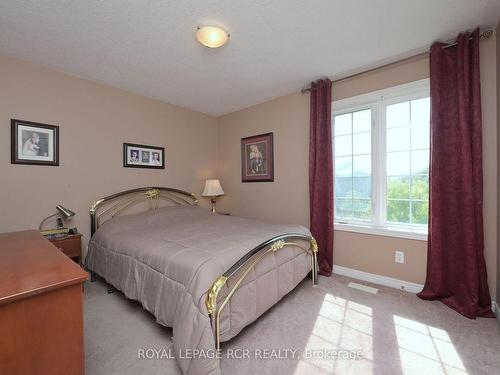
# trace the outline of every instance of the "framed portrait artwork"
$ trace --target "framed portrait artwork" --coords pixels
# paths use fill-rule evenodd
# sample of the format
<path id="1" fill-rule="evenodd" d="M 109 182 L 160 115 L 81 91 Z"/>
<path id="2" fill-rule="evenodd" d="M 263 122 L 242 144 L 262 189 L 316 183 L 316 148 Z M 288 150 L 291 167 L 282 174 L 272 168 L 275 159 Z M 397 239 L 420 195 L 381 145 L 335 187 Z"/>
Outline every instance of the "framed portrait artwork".
<path id="1" fill-rule="evenodd" d="M 128 143 L 123 143 L 123 167 L 140 168 L 165 169 L 165 148 L 153 146 Z"/>
<path id="2" fill-rule="evenodd" d="M 267 133 L 241 139 L 242 182 L 270 182 L 274 181 L 274 168 L 273 145 L 273 133 Z"/>
<path id="3" fill-rule="evenodd" d="M 11 164 L 18 164 L 40 165 L 55 166 L 59 166 L 59 128 L 58 126 L 39 123 L 15 119 L 11 119 Z"/>

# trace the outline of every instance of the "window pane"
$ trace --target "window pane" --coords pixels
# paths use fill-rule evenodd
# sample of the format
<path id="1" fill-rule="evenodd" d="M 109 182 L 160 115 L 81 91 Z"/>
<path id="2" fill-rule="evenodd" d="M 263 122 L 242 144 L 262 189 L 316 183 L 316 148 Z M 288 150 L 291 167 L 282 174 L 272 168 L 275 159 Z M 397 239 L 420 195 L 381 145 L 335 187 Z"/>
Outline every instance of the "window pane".
<path id="1" fill-rule="evenodd" d="M 346 176 L 351 177 L 352 175 L 352 158 L 353 157 L 350 156 L 346 157 L 336 157 L 335 160 L 335 176 Z"/>
<path id="2" fill-rule="evenodd" d="M 410 176 L 399 176 L 397 177 L 387 177 L 387 198 L 392 199 L 406 199 L 410 198 Z"/>
<path id="3" fill-rule="evenodd" d="M 365 132 L 363 133 L 354 134 L 353 136 L 353 154 L 370 154 L 371 152 L 371 132 Z"/>
<path id="4" fill-rule="evenodd" d="M 334 135 L 336 136 L 340 135 L 351 134 L 352 130 L 351 125 L 351 113 L 347 113 L 349 114 L 339 115 L 334 117 Z"/>
<path id="5" fill-rule="evenodd" d="M 409 126 L 410 122 L 410 107 L 409 102 L 404 102 L 396 104 L 386 106 L 386 127 L 388 128 L 405 126 Z"/>
<path id="6" fill-rule="evenodd" d="M 412 202 L 412 223 L 417 224 L 427 224 L 428 220 L 428 202 L 421 202 L 416 201 Z"/>
<path id="7" fill-rule="evenodd" d="M 413 151 L 412 154 L 412 174 L 427 174 L 429 169 L 429 150 L 422 150 L 420 151 Z"/>
<path id="8" fill-rule="evenodd" d="M 426 175 L 422 176 L 413 176 L 412 178 L 411 191 L 411 198 L 413 199 L 424 200 L 428 200 L 429 198 L 429 184 L 428 177 L 429 176 Z"/>
<path id="9" fill-rule="evenodd" d="M 402 200 L 387 200 L 387 221 L 397 223 L 410 223 L 410 202 Z"/>
<path id="10" fill-rule="evenodd" d="M 345 114 L 334 117 L 334 134 L 335 176 L 334 196 L 335 202 L 335 220 L 350 222 L 354 219 L 358 220 L 371 221 L 372 214 L 371 203 L 371 193 L 372 187 L 371 183 L 372 119 L 372 109 L 366 109 Z M 353 218 L 354 208 L 357 212 Z"/>
<path id="11" fill-rule="evenodd" d="M 354 199 L 353 202 L 353 219 L 367 221 L 371 221 L 371 201 L 368 199 Z"/>
<path id="12" fill-rule="evenodd" d="M 387 191 L 387 222 L 410 224 L 425 224 L 427 220 L 427 214 L 429 187 L 428 182 L 430 132 L 430 100 L 428 97 L 386 106 L 386 125 Z"/>
<path id="13" fill-rule="evenodd" d="M 356 198 L 370 198 L 371 196 L 371 177 L 356 177 L 352 179 L 352 184 L 353 196 Z"/>
<path id="14" fill-rule="evenodd" d="M 411 101 L 411 122 L 412 126 L 427 126 L 430 122 L 430 99 L 428 96 L 427 98 L 417 99 Z"/>
<path id="15" fill-rule="evenodd" d="M 352 217 L 352 200 L 342 199 L 338 198 L 336 199 L 335 200 L 335 215 L 336 219 L 341 220 L 350 220 Z"/>
<path id="16" fill-rule="evenodd" d="M 342 136 L 336 136 L 334 139 L 335 142 L 334 147 L 335 156 L 342 156 L 351 155 L 352 153 L 352 136 L 350 135 L 344 135 Z"/>
<path id="17" fill-rule="evenodd" d="M 410 128 L 406 127 L 395 128 L 387 129 L 387 152 L 398 151 L 403 151 L 410 150 L 411 146 L 410 145 Z"/>
<path id="18" fill-rule="evenodd" d="M 364 132 L 371 131 L 371 110 L 369 109 L 367 110 L 359 111 L 353 113 L 353 133 Z"/>
<path id="19" fill-rule="evenodd" d="M 345 198 L 352 198 L 353 190 L 352 183 L 353 185 L 352 178 L 350 177 L 337 177 L 336 175 L 335 180 L 335 195 L 336 197 Z"/>
<path id="20" fill-rule="evenodd" d="M 411 131 L 411 137 L 412 149 L 428 149 L 430 144 L 430 135 L 429 130 L 430 132 L 429 126 L 419 126 L 421 127 L 412 128 Z"/>
<path id="21" fill-rule="evenodd" d="M 360 176 L 367 176 L 371 174 L 371 155 L 364 155 L 360 156 L 353 156 L 353 176 L 357 177 Z"/>
<path id="22" fill-rule="evenodd" d="M 403 176 L 410 175 L 410 151 L 406 152 L 395 152 L 387 153 L 387 176 Z"/>

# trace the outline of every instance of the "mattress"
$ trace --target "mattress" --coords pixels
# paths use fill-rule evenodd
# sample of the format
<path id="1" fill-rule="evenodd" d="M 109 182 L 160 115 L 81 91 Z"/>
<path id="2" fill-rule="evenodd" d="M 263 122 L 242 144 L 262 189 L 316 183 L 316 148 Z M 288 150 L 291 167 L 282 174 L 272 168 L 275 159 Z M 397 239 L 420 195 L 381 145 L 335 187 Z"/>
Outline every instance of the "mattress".
<path id="1" fill-rule="evenodd" d="M 87 268 L 97 273 L 127 297 L 138 301 L 155 316 L 158 323 L 172 328 L 174 348 L 178 362 L 184 374 L 221 374 L 218 359 L 208 354 L 215 352 L 215 341 L 213 329 L 205 304 L 206 294 L 213 282 L 246 254 L 263 242 L 279 235 L 290 233 L 298 233 L 310 236 L 309 230 L 303 226 L 275 223 L 216 214 L 195 206 L 184 205 L 162 208 L 138 214 L 118 217 L 105 222 L 90 240 L 86 263 Z M 231 339 L 294 288 L 307 275 L 311 268 L 309 256 L 297 246 L 289 245 L 278 251 L 270 253 L 248 274 L 222 313 L 220 319 L 220 336 L 222 342 Z M 237 275 L 229 279 L 221 291 L 219 300 L 225 296 L 234 284 Z M 194 356 L 185 355 L 197 349 L 204 355 Z M 309 249 L 309 243 L 302 240 L 301 246 Z"/>

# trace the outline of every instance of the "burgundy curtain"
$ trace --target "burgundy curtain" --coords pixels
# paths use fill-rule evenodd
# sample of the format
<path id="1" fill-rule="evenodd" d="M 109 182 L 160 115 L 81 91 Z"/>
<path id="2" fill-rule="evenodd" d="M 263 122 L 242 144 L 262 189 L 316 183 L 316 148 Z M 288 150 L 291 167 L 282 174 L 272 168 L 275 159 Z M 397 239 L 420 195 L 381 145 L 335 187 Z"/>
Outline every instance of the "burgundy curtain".
<path id="1" fill-rule="evenodd" d="M 319 249 L 318 256 L 319 274 L 326 276 L 331 276 L 333 261 L 333 177 L 331 111 L 331 88 L 332 84 L 330 80 L 326 79 L 311 83 L 310 102 L 310 143 L 309 166 L 310 210 L 310 220 L 311 232 L 317 241 Z"/>
<path id="2" fill-rule="evenodd" d="M 424 290 L 418 296 L 424 299 L 439 300 L 461 314 L 469 318 L 482 317 L 493 317 L 487 281 L 487 273 L 483 250 L 484 246 L 483 231 L 482 138 L 479 52 L 479 28 L 472 33 L 464 33 L 459 35 L 456 46 L 445 48 L 443 44 L 437 42 L 432 46 L 430 58 L 431 116 L 431 145 L 429 222 L 427 274 Z"/>

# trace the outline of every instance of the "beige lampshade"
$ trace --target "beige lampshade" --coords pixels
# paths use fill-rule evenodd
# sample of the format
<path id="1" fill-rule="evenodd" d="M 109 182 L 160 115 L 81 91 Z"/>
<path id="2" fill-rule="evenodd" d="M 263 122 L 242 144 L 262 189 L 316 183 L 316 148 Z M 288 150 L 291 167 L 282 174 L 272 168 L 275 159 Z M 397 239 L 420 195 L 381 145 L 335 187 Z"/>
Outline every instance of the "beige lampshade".
<path id="1" fill-rule="evenodd" d="M 224 192 L 218 179 L 208 179 L 207 181 L 206 179 L 205 187 L 202 193 L 202 196 L 214 197 L 217 196 L 224 195 Z"/>
<path id="2" fill-rule="evenodd" d="M 222 46 L 226 44 L 229 40 L 230 35 L 226 31 L 221 28 L 214 26 L 206 26 L 202 27 L 198 27 L 196 34 L 197 40 L 203 45 L 210 48 L 217 48 Z"/>

